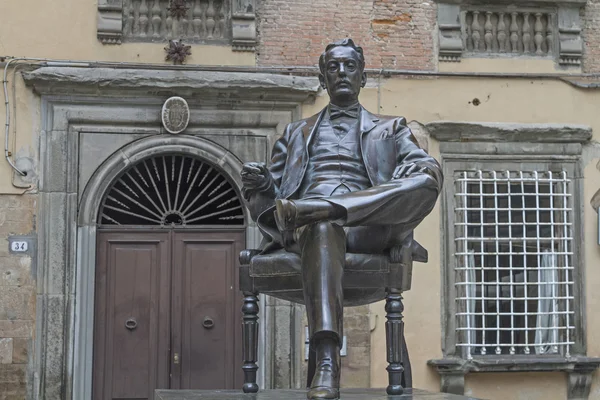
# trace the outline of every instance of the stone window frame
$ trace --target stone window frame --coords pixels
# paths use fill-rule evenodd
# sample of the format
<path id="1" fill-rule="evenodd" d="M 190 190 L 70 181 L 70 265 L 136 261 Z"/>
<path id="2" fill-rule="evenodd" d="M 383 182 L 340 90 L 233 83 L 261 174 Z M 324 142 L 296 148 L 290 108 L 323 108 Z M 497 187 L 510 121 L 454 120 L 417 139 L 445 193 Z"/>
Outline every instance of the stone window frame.
<path id="1" fill-rule="evenodd" d="M 586 4 L 586 0 L 529 0 L 525 1 L 495 0 L 488 2 L 477 0 L 441 0 L 437 1 L 438 7 L 437 15 L 438 35 L 438 59 L 442 62 L 460 62 L 464 56 L 482 58 L 480 57 L 498 58 L 499 54 L 489 53 L 468 54 L 463 47 L 461 20 L 461 12 L 480 8 L 482 12 L 489 11 L 506 10 L 507 15 L 510 11 L 535 10 L 540 9 L 545 12 L 552 11 L 556 15 L 553 50 L 552 55 L 558 65 L 564 67 L 571 66 L 580 67 L 583 54 L 583 47 L 581 10 Z M 507 53 L 507 57 L 529 57 L 529 55 Z"/>
<path id="2" fill-rule="evenodd" d="M 231 29 L 231 45 L 233 51 L 243 51 L 254 52 L 257 44 L 256 15 L 256 2 L 259 0 L 228 0 L 231 1 L 230 7 Z M 118 45 L 122 43 L 123 37 L 123 0 L 98 0 L 97 13 L 97 37 L 103 44 L 112 45 Z M 160 38 L 166 41 L 166 38 Z"/>
<path id="3" fill-rule="evenodd" d="M 474 372 L 567 372 L 567 399 L 587 398 L 591 387 L 592 374 L 600 365 L 600 358 L 586 357 L 586 334 L 584 277 L 585 271 L 583 245 L 583 178 L 582 153 L 583 145 L 592 138 L 591 128 L 580 125 L 475 123 L 449 122 L 436 122 L 426 125 L 431 137 L 440 142 L 441 161 L 446 180 L 442 194 L 442 244 L 441 260 L 442 286 L 442 358 L 427 362 L 440 374 L 442 392 L 464 394 L 465 375 Z M 571 348 L 571 357 L 540 355 L 498 355 L 474 356 L 472 360 L 465 359 L 460 348 L 456 347 L 454 285 L 455 278 L 453 266 L 456 262 L 453 254 L 454 228 L 454 182 L 450 182 L 455 171 L 481 169 L 500 163 L 510 165 L 509 169 L 527 170 L 533 167 L 539 170 L 558 169 L 564 168 L 569 173 L 572 180 L 574 238 L 573 261 L 576 268 L 574 272 L 575 308 L 575 343 Z"/>

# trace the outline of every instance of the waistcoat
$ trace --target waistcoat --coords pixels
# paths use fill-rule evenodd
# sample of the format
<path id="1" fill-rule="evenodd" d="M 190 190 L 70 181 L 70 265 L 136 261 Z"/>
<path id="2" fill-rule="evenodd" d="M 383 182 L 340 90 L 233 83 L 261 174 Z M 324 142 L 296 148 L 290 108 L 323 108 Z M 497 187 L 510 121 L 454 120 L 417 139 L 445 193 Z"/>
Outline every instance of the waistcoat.
<path id="1" fill-rule="evenodd" d="M 320 197 L 326 197 L 369 188 L 371 184 L 363 161 L 360 149 L 360 131 L 358 118 L 342 117 L 330 121 L 329 112 L 322 120 L 309 145 L 309 161 L 299 193 L 299 198 Z"/>

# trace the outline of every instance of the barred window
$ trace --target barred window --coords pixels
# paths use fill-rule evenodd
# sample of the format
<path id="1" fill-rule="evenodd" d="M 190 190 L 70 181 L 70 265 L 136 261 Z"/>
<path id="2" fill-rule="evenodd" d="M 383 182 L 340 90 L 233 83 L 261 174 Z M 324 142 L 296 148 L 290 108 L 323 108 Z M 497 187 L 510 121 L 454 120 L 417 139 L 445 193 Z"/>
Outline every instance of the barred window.
<path id="1" fill-rule="evenodd" d="M 502 171 L 478 170 L 474 171 L 456 171 L 454 175 L 455 193 L 455 228 L 456 343 L 464 358 L 470 359 L 474 356 L 498 355 L 559 354 L 568 358 L 574 339 L 575 320 L 573 276 L 573 208 L 571 180 L 565 171 Z"/>

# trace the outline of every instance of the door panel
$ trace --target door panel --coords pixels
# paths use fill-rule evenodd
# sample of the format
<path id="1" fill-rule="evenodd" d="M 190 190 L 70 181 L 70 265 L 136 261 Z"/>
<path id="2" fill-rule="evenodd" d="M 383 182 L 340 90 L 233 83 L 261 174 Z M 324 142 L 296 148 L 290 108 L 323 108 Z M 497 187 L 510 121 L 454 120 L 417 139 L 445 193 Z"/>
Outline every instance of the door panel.
<path id="1" fill-rule="evenodd" d="M 93 391 L 95 400 L 118 399 L 153 399 L 154 389 L 168 387 L 169 329 L 170 249 L 169 233 L 115 233 L 99 232 L 98 239 L 99 248 L 96 275 L 96 298 L 94 364 L 94 380 Z"/>
<path id="2" fill-rule="evenodd" d="M 173 315 L 178 315 L 178 319 L 174 318 L 173 337 L 174 349 L 181 349 L 179 369 L 175 365 L 172 384 L 172 388 L 191 389 L 229 389 L 240 388 L 242 383 L 241 370 L 241 350 L 239 346 L 241 335 L 240 324 L 241 314 L 240 310 L 241 301 L 237 281 L 237 260 L 243 244 L 244 237 L 242 233 L 222 232 L 202 233 L 176 232 L 174 239 L 173 304 Z"/>
<path id="3" fill-rule="evenodd" d="M 223 231 L 166 230 L 99 230 L 96 275 L 93 376 L 93 400 L 151 400 L 155 389 L 239 389 L 242 385 L 241 313 L 242 297 L 238 289 L 238 255 L 244 247 L 245 237 L 243 230 Z M 206 316 L 210 318 L 215 325 L 204 325 Z"/>

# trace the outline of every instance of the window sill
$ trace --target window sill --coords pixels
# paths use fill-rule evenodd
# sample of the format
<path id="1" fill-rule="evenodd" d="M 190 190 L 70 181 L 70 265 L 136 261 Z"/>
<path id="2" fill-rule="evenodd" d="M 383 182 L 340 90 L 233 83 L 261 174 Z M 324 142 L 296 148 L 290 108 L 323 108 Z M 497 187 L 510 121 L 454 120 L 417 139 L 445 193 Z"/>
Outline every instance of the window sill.
<path id="1" fill-rule="evenodd" d="M 587 371 L 591 372 L 600 367 L 600 358 L 580 357 L 570 357 L 570 358 L 546 356 L 534 356 L 509 358 L 489 356 L 484 358 L 475 358 L 472 360 L 466 360 L 455 358 L 447 358 L 428 361 L 428 365 L 435 367 L 440 374 L 448 373 L 497 372 L 571 372 L 576 371 L 580 372 Z"/>
<path id="2" fill-rule="evenodd" d="M 566 358 L 562 357 L 538 356 L 511 358 L 493 357 L 480 358 L 469 360 L 454 358 L 449 358 L 429 360 L 428 365 L 434 367 L 440 375 L 441 381 L 441 392 L 464 395 L 464 376 L 469 373 L 478 372 L 567 372 L 567 399 L 587 399 L 590 392 L 593 372 L 600 367 L 600 358 L 592 358 L 583 356 Z"/>

